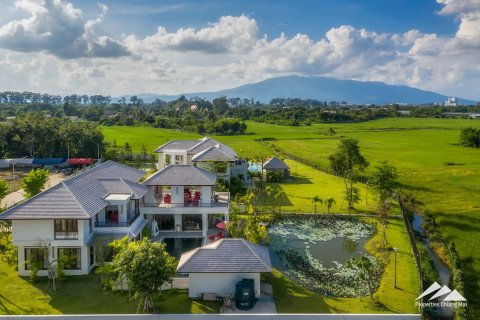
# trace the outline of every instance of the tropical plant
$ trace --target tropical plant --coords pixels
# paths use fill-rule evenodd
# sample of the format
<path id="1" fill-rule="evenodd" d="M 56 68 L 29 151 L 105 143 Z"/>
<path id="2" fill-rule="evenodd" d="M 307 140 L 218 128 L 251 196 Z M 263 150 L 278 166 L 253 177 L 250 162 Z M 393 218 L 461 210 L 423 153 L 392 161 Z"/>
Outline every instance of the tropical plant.
<path id="1" fill-rule="evenodd" d="M 2 179 L 0 179 L 0 201 L 7 195 L 8 191 L 9 190 L 8 185 L 6 181 Z"/>
<path id="2" fill-rule="evenodd" d="M 328 157 L 331 168 L 335 174 L 342 177 L 344 182 L 346 193 L 346 198 L 349 209 L 353 209 L 355 203 L 360 202 L 360 197 L 357 197 L 359 191 L 354 186 L 355 183 L 359 181 L 361 175 L 369 165 L 369 163 L 360 152 L 360 148 L 357 139 L 342 139 L 336 152 Z"/>
<path id="3" fill-rule="evenodd" d="M 312 198 L 312 202 L 314 205 L 314 213 L 317 213 L 317 205 L 319 202 L 321 206 L 323 203 L 323 199 L 317 195 L 316 195 Z"/>
<path id="4" fill-rule="evenodd" d="M 40 193 L 45 185 L 48 179 L 49 171 L 44 169 L 32 169 L 22 180 L 22 185 L 25 192 L 27 198 L 30 198 Z"/>
<path id="5" fill-rule="evenodd" d="M 326 197 L 323 201 L 327 206 L 327 213 L 330 213 L 330 211 L 333 205 L 337 203 L 336 202 L 334 198 L 332 197 Z"/>
<path id="6" fill-rule="evenodd" d="M 381 244 L 382 248 L 386 248 L 388 244 L 386 234 L 386 227 L 388 219 L 388 214 L 391 208 L 391 203 L 387 201 L 380 203 L 377 210 L 377 215 L 380 222 L 382 226 L 382 239 Z"/>
<path id="7" fill-rule="evenodd" d="M 387 201 L 393 194 L 394 190 L 397 185 L 397 181 L 396 180 L 398 176 L 397 171 L 395 167 L 390 165 L 387 161 L 383 161 L 379 165 L 375 167 L 373 172 L 369 180 L 370 183 L 374 189 L 381 203 Z"/>
<path id="8" fill-rule="evenodd" d="M 133 298 L 138 300 L 137 312 L 148 312 L 152 310 L 155 312 L 152 297 L 154 293 L 158 292 L 162 285 L 170 280 L 175 275 L 177 262 L 176 259 L 168 254 L 165 249 L 165 244 L 154 242 L 144 239 L 145 240 L 134 242 L 129 242 L 128 245 L 115 255 L 113 263 L 117 272 L 126 279 L 126 283 L 129 289 L 135 291 Z"/>
<path id="9" fill-rule="evenodd" d="M 379 263 L 376 263 L 376 259 L 374 257 L 370 257 L 364 254 L 357 257 L 354 257 L 348 260 L 345 265 L 349 268 L 356 270 L 357 277 L 364 282 L 368 289 L 369 296 L 372 302 L 375 302 L 373 295 L 375 288 L 375 279 L 381 276 L 382 271 L 383 271 Z"/>

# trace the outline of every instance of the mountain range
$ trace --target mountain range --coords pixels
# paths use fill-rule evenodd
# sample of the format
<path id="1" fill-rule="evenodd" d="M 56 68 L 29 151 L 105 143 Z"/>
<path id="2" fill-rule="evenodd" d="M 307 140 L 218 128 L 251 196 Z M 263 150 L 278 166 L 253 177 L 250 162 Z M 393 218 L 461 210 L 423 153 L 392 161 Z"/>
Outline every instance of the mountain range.
<path id="1" fill-rule="evenodd" d="M 351 104 L 384 104 L 399 103 L 416 104 L 443 103 L 448 97 L 437 93 L 401 85 L 391 85 L 381 82 L 368 82 L 352 80 L 342 80 L 333 78 L 314 76 L 282 76 L 229 89 L 212 92 L 187 93 L 182 95 L 188 98 L 198 97 L 210 100 L 220 96 L 231 98 L 253 99 L 265 103 L 274 98 L 290 98 L 313 99 L 324 101 L 345 101 Z M 176 99 L 181 95 L 148 94 L 137 94 L 137 98 L 141 98 L 146 102 L 152 102 L 157 98 L 168 101 Z M 477 103 L 467 99 L 457 98 L 458 103 L 466 105 Z"/>

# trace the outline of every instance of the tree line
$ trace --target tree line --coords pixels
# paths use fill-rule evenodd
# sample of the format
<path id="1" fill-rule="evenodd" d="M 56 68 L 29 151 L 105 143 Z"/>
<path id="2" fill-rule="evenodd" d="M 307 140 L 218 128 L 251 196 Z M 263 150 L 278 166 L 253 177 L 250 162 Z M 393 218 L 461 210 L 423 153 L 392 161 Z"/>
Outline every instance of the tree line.
<path id="1" fill-rule="evenodd" d="M 52 117 L 47 117 L 42 113 L 38 113 L 29 112 L 8 122 L 0 123 L 0 158 L 27 157 L 90 157 L 97 158 L 98 151 L 102 152 L 104 147 L 103 136 L 97 124 L 90 122 L 72 122 L 67 119 Z"/>

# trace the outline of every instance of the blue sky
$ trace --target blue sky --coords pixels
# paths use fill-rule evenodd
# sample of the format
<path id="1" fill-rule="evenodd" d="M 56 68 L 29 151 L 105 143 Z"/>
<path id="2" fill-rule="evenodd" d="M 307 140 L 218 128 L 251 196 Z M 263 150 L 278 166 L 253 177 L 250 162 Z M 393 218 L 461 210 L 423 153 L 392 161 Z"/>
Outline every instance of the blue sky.
<path id="1" fill-rule="evenodd" d="M 425 33 L 435 33 L 447 36 L 451 36 L 455 33 L 458 26 L 455 17 L 435 15 L 435 12 L 440 10 L 442 6 L 434 1 L 424 0 L 368 0 L 364 1 L 340 0 L 309 0 L 293 1 L 289 0 L 277 1 L 256 0 L 242 1 L 229 0 L 221 1 L 160 1 L 144 0 L 138 1 L 126 0 L 120 1 L 101 1 L 109 7 L 109 14 L 104 23 L 99 29 L 112 36 L 119 36 L 123 33 L 132 33 L 145 36 L 154 31 L 160 24 L 168 30 L 175 30 L 182 27 L 202 28 L 206 23 L 217 21 L 219 17 L 226 15 L 238 16 L 244 14 L 255 18 L 262 32 L 269 37 L 275 37 L 283 32 L 290 36 L 300 33 L 308 34 L 315 39 L 321 38 L 331 27 L 341 25 L 351 25 L 356 28 L 364 28 L 381 32 L 403 32 L 412 29 L 418 29 Z M 77 6 L 88 12 L 98 11 L 97 1 L 71 1 Z"/>
<path id="2" fill-rule="evenodd" d="M 0 90 L 27 90 L 57 93 L 84 92 L 116 95 L 142 92 L 173 93 L 223 89 L 271 77 L 291 74 L 328 76 L 345 79 L 384 81 L 393 84 L 402 84 L 473 99 L 480 98 L 474 90 L 480 83 L 480 59 L 476 53 L 480 48 L 480 0 L 325 0 L 279 1 L 253 0 L 195 1 L 107 0 L 101 1 L 5 0 L 8 4 L 0 14 L 0 72 L 10 75 L 9 79 L 0 79 Z"/>

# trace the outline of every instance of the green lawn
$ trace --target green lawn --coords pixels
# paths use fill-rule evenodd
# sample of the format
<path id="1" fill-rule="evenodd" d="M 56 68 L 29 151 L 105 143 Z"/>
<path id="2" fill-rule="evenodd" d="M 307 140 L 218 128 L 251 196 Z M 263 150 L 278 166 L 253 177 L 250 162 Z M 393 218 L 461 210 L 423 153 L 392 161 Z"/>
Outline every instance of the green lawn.
<path id="1" fill-rule="evenodd" d="M 322 198 L 328 197 L 332 197 L 336 200 L 336 204 L 332 205 L 331 212 L 338 213 L 349 213 L 344 197 L 345 188 L 343 179 L 325 173 L 293 160 L 284 161 L 291 167 L 291 173 L 293 178 L 291 182 L 268 183 L 269 187 L 277 188 L 285 193 L 285 195 L 276 200 L 276 204 L 282 206 L 282 212 L 301 212 L 310 213 L 314 212 L 314 205 L 312 202 L 312 198 L 317 195 Z M 374 213 L 376 207 L 376 203 L 371 189 L 367 194 L 367 187 L 363 184 L 356 185 L 360 190 L 360 196 L 362 200 L 355 206 L 356 212 L 365 213 Z M 326 205 L 317 204 L 317 212 L 327 212 Z M 398 213 L 396 207 L 392 212 Z"/>
<path id="2" fill-rule="evenodd" d="M 418 313 L 414 303 L 418 293 L 418 276 L 406 233 L 401 219 L 390 219 L 387 230 L 387 238 L 391 246 L 398 247 L 397 258 L 397 289 L 394 288 L 394 264 L 393 253 L 378 254 L 378 244 L 380 240 L 379 232 L 367 243 L 367 249 L 373 254 L 379 255 L 386 263 L 385 271 L 378 292 L 373 296 L 384 306 L 378 307 L 372 304 L 369 297 L 357 298 L 338 298 L 325 296 L 296 285 L 275 269 L 269 278 L 272 284 L 278 312 L 283 313 Z M 374 218 L 364 218 L 370 222 L 374 222 Z"/>
<path id="3" fill-rule="evenodd" d="M 86 276 L 69 276 L 65 281 L 57 283 L 57 293 L 46 289 L 47 283 L 46 279 L 41 279 L 35 284 L 30 283 L 26 278 L 19 277 L 16 271 L 0 260 L 0 314 L 47 314 L 103 314 L 107 313 L 118 314 L 136 314 L 136 302 L 129 300 L 127 293 L 113 293 L 102 289 L 94 274 Z M 173 291 L 164 291 L 161 296 L 154 296 L 154 302 L 157 313 L 218 313 L 220 309 L 220 304 L 215 302 L 208 302 L 189 299 L 186 291 Z"/>
<path id="4" fill-rule="evenodd" d="M 317 124 L 310 126 L 293 127 L 247 122 L 247 136 L 221 136 L 215 138 L 233 147 L 242 156 L 251 158 L 271 155 L 272 151 L 267 144 L 256 140 L 264 138 L 276 138 L 271 143 L 280 148 L 324 166 L 328 165 L 327 157 L 334 152 L 341 138 L 347 137 L 359 139 L 362 151 L 373 166 L 383 160 L 387 160 L 397 167 L 403 189 L 413 193 L 418 200 L 422 202 L 421 210 L 434 213 L 439 230 L 447 241 L 454 241 L 464 266 L 469 304 L 475 311 L 476 318 L 480 315 L 480 301 L 476 297 L 480 291 L 480 204 L 478 195 L 480 191 L 480 150 L 464 148 L 458 145 L 458 139 L 461 128 L 469 126 L 480 128 L 480 122 L 475 120 L 446 119 L 393 118 L 357 123 L 335 124 Z M 109 127 L 104 129 L 106 140 L 112 142 L 116 140 L 118 145 L 128 142 L 138 151 L 143 144 L 151 151 L 171 138 L 180 139 L 194 137 L 200 137 L 172 130 L 137 127 Z M 303 195 L 295 192 L 295 188 L 302 187 L 294 183 L 290 186 L 284 186 L 291 202 L 299 206 L 308 204 L 309 195 L 303 198 L 294 198 Z M 335 189 L 323 190 L 319 189 L 308 194 L 317 194 L 321 196 L 338 193 Z M 325 134 L 330 126 L 336 130 L 337 135 L 332 137 Z M 337 204 L 342 201 L 343 196 L 338 194 Z M 291 169 L 295 174 L 295 165 Z"/>

